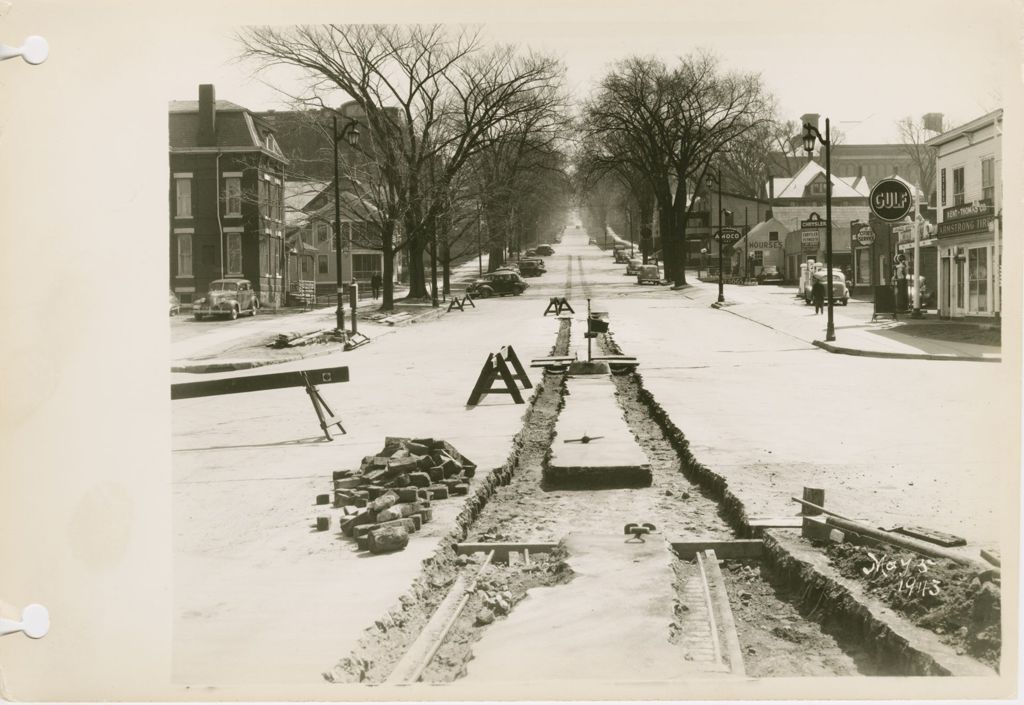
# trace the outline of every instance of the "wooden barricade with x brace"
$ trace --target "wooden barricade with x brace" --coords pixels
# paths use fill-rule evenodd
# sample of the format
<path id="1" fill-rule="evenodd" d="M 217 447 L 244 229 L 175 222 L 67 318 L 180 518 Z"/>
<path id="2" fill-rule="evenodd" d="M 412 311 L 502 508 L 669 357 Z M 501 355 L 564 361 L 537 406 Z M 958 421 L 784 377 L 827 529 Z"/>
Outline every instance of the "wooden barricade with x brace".
<path id="1" fill-rule="evenodd" d="M 490 353 L 481 371 L 467 403 L 468 406 L 474 406 L 478 404 L 482 397 L 488 394 L 509 394 L 517 405 L 526 403 L 517 384 L 517 380 L 522 382 L 523 389 L 533 388 L 524 367 L 511 346 L 505 346 L 497 353 Z M 496 387 L 492 386 L 499 378 L 505 387 Z"/>
<path id="2" fill-rule="evenodd" d="M 467 293 L 460 299 L 459 297 L 453 296 L 446 311 L 450 312 L 454 307 L 463 312 L 465 304 L 469 305 L 475 309 L 475 304 L 472 299 Z"/>
<path id="3" fill-rule="evenodd" d="M 565 297 L 550 297 L 548 305 L 544 313 L 544 317 L 550 313 L 554 313 L 556 316 L 561 314 L 564 309 L 571 313 L 575 313 L 573 309 Z"/>
<path id="4" fill-rule="evenodd" d="M 349 367 L 333 367 L 291 372 L 237 376 L 205 381 L 177 383 L 171 385 L 171 400 L 251 392 L 300 386 L 304 386 L 313 406 L 323 432 L 327 440 L 333 440 L 328 428 L 336 425 L 342 434 L 346 433 L 340 418 L 336 417 L 321 395 L 316 384 L 329 384 L 349 381 Z"/>

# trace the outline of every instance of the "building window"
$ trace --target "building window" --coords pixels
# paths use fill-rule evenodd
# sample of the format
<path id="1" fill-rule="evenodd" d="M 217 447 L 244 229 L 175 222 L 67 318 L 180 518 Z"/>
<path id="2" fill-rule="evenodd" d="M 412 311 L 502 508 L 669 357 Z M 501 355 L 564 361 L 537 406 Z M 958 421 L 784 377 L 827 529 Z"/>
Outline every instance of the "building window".
<path id="1" fill-rule="evenodd" d="M 301 265 L 301 278 L 307 279 L 311 278 L 311 257 L 304 256 L 300 257 Z"/>
<path id="2" fill-rule="evenodd" d="M 191 186 L 192 182 L 191 178 L 175 178 L 176 188 L 176 217 L 181 218 L 192 218 L 192 200 L 191 196 L 192 192 Z"/>
<path id="3" fill-rule="evenodd" d="M 826 192 L 826 185 L 824 180 L 813 181 L 809 186 L 809 194 L 816 196 L 824 196 Z"/>
<path id="4" fill-rule="evenodd" d="M 281 242 L 280 238 L 274 237 L 270 239 L 270 271 L 272 276 L 280 277 L 281 273 Z"/>
<path id="5" fill-rule="evenodd" d="M 179 277 L 190 277 L 193 275 L 192 246 L 192 234 L 178 234 L 177 239 L 177 273 Z"/>
<path id="6" fill-rule="evenodd" d="M 953 206 L 962 205 L 964 202 L 964 167 L 953 169 Z"/>
<path id="7" fill-rule="evenodd" d="M 983 202 L 990 205 L 994 204 L 994 158 L 982 159 L 981 165 L 982 169 L 982 196 Z"/>
<path id="8" fill-rule="evenodd" d="M 753 259 L 754 267 L 764 267 L 764 252 L 761 250 L 755 250 L 751 255 Z"/>
<path id="9" fill-rule="evenodd" d="M 969 302 L 969 311 L 984 312 L 988 311 L 987 298 L 988 271 L 987 260 L 987 248 L 972 248 L 968 250 L 968 268 L 969 286 L 968 290 Z"/>
<path id="10" fill-rule="evenodd" d="M 329 257 L 326 255 L 318 255 L 318 273 L 325 275 L 329 273 Z"/>
<path id="11" fill-rule="evenodd" d="M 242 275 L 242 238 L 241 233 L 226 233 L 227 245 L 227 274 L 234 275 Z"/>
<path id="12" fill-rule="evenodd" d="M 770 231 L 769 234 L 769 242 L 778 242 L 779 240 L 779 233 L 776 231 Z"/>
<path id="13" fill-rule="evenodd" d="M 353 278 L 360 282 L 369 283 L 373 274 L 381 272 L 382 266 L 382 256 L 375 254 L 355 254 L 352 256 Z"/>
<path id="14" fill-rule="evenodd" d="M 369 224 L 364 221 L 350 223 L 350 241 L 354 247 L 370 247 L 373 245 L 369 241 Z"/>
<path id="15" fill-rule="evenodd" d="M 263 276 L 270 276 L 271 272 L 270 259 L 270 238 L 264 238 L 260 240 L 260 271 Z"/>
<path id="16" fill-rule="evenodd" d="M 240 216 L 242 211 L 241 204 L 241 179 L 237 177 L 230 177 L 225 179 L 225 214 L 231 216 Z"/>
<path id="17" fill-rule="evenodd" d="M 260 214 L 264 218 L 268 218 L 270 214 L 269 211 L 269 203 L 268 182 L 261 179 L 258 183 L 258 197 Z"/>
<path id="18" fill-rule="evenodd" d="M 319 250 L 324 246 L 328 244 L 331 239 L 331 228 L 327 223 L 321 222 L 317 222 L 314 226 L 316 233 L 316 245 Z"/>

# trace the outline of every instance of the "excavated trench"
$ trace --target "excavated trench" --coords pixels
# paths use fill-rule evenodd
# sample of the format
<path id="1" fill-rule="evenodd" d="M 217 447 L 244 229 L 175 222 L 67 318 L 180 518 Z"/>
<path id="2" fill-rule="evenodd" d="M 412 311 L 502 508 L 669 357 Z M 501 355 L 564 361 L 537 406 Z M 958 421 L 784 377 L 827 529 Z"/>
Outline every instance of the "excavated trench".
<path id="1" fill-rule="evenodd" d="M 481 570 L 481 555 L 456 555 L 456 543 L 557 543 L 571 532 L 599 535 L 622 533 L 621 524 L 610 525 L 609 517 L 628 515 L 631 521 L 652 523 L 661 535 L 673 541 L 728 541 L 741 535 L 745 520 L 739 503 L 693 457 L 682 434 L 670 422 L 635 373 L 613 375 L 617 401 L 631 432 L 651 463 L 651 486 L 609 489 L 550 489 L 543 485 L 543 470 L 551 451 L 558 414 L 565 404 L 566 374 L 546 372 L 536 387 L 507 463 L 489 474 L 469 498 L 453 532 L 424 564 L 420 577 L 394 608 L 368 629 L 353 652 L 323 676 L 330 682 L 383 683 L 416 640 L 457 579 L 469 580 Z M 887 674 L 876 651 L 864 651 L 861 638 L 826 610 L 822 612 L 793 581 L 776 579 L 761 560 L 723 560 L 722 572 L 747 675 L 756 677 Z M 475 644 L 492 624 L 507 617 L 534 587 L 571 585 L 573 575 L 561 546 L 548 554 L 534 554 L 529 562 L 494 563 L 484 568 L 479 581 L 467 594 L 465 606 L 422 671 L 421 681 L 434 683 L 449 682 L 465 675 Z M 675 620 L 667 629 L 671 643 L 685 643 L 692 602 L 685 588 L 694 579 L 695 561 L 675 557 L 672 566 L 675 577 Z M 562 319 L 551 355 L 566 355 L 570 347 L 570 320 Z M 598 337 L 598 349 L 607 354 L 622 353 L 609 334 Z"/>

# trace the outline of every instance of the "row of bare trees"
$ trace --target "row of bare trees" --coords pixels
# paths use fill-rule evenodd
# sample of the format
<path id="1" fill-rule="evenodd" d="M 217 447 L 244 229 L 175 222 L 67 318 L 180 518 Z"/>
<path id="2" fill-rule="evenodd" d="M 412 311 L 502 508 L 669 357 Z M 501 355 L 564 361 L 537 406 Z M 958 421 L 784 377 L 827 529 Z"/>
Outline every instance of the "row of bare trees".
<path id="1" fill-rule="evenodd" d="M 322 114 L 349 100 L 358 106 L 360 126 L 365 132 L 356 148 L 362 157 L 345 164 L 346 187 L 356 192 L 383 256 L 383 309 L 394 307 L 393 270 L 395 256 L 403 250 L 408 254 L 410 299 L 427 297 L 427 260 L 442 267 L 447 282 L 449 263 L 475 248 L 486 224 L 488 249 L 502 251 L 518 222 L 541 220 L 549 216 L 551 194 L 567 193 L 561 155 L 566 134 L 566 101 L 562 87 L 564 68 L 556 58 L 507 46 L 487 46 L 478 30 L 434 25 L 320 25 L 279 28 L 254 27 L 239 34 L 243 56 L 261 69 L 283 65 L 302 73 L 304 90 L 290 99 L 303 109 Z M 520 187 L 525 183 L 540 186 L 543 193 L 531 195 Z"/>

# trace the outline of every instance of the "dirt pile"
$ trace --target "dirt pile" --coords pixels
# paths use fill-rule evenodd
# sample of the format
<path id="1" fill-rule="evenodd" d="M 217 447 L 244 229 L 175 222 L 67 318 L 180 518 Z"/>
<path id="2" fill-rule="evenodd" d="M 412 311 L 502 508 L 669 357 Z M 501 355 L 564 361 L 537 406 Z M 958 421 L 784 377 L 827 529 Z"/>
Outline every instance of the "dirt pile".
<path id="1" fill-rule="evenodd" d="M 862 582 L 868 592 L 907 617 L 914 623 L 939 635 L 941 640 L 953 647 L 961 654 L 967 654 L 998 670 L 1001 647 L 1001 591 L 999 574 L 996 570 L 980 571 L 947 560 L 930 558 L 893 547 L 873 548 L 848 544 L 831 544 L 824 548 L 833 565 L 844 577 Z"/>

